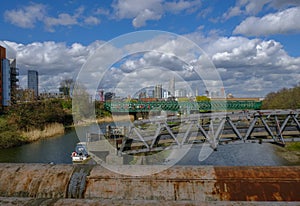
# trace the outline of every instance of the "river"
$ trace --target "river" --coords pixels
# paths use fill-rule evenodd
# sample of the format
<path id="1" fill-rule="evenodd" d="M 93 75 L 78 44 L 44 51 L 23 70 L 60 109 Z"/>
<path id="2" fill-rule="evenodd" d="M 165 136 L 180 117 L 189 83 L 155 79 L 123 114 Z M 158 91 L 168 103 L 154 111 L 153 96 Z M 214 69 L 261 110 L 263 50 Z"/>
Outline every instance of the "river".
<path id="1" fill-rule="evenodd" d="M 268 143 L 259 144 L 257 143 L 250 143 L 244 144 L 237 144 L 219 145 L 218 150 L 212 153 L 208 158 L 201 162 L 198 161 L 198 157 L 201 147 L 197 146 L 193 146 L 189 151 L 177 164 L 180 165 L 211 165 L 234 166 L 273 166 L 288 165 L 288 162 L 276 155 L 275 151 L 278 146 Z M 84 136 L 86 131 L 94 131 L 99 130 L 99 126 L 93 125 L 90 127 L 82 127 L 79 132 L 80 140 L 77 136 L 75 130 L 68 131 L 66 134 L 60 136 L 44 139 L 28 144 L 13 148 L 5 149 L 0 150 L 0 162 L 21 163 L 44 163 L 67 164 L 72 164 L 70 155 L 79 141 L 84 141 Z M 101 129 L 105 128 L 106 124 L 102 124 Z"/>

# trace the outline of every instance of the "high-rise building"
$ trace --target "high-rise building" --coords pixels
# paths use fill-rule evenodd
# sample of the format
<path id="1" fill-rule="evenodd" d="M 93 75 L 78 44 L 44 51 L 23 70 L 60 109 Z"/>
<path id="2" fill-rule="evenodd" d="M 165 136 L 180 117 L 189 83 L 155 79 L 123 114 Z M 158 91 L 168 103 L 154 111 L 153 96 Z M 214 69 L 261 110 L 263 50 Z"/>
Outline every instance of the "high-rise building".
<path id="1" fill-rule="evenodd" d="M 5 106 L 9 106 L 11 98 L 11 92 L 10 75 L 10 69 L 9 60 L 7 59 L 3 59 L 2 62 L 2 105 Z"/>
<path id="2" fill-rule="evenodd" d="M 163 94 L 162 91 L 162 85 L 160 84 L 158 85 L 156 85 L 154 91 L 154 98 L 156 98 L 161 99 Z"/>
<path id="3" fill-rule="evenodd" d="M 109 101 L 113 99 L 115 97 L 115 93 L 110 92 L 106 92 L 104 95 L 105 101 Z"/>
<path id="4" fill-rule="evenodd" d="M 16 59 L 10 59 L 10 78 L 11 94 L 11 101 L 14 103 L 16 101 L 17 95 L 17 91 L 19 86 L 18 85 L 19 80 L 18 78 L 19 74 L 19 70 L 16 66 Z"/>
<path id="5" fill-rule="evenodd" d="M 171 77 L 169 84 L 169 92 L 167 93 L 169 93 L 168 97 L 174 97 L 175 95 L 175 77 L 173 77 L 175 76 Z"/>
<path id="6" fill-rule="evenodd" d="M 3 94 L 3 82 L 2 78 L 3 79 L 2 77 L 3 65 L 4 60 L 5 62 L 6 56 L 6 49 L 4 47 L 0 46 L 0 77 L 1 75 L 0 80 L 0 105 L 2 108 Z"/>
<path id="7" fill-rule="evenodd" d="M 18 80 L 17 76 L 19 75 L 18 70 L 16 67 L 16 61 L 15 59 L 10 61 L 6 57 L 6 50 L 4 47 L 0 46 L 0 106 L 9 106 L 11 102 L 14 102 L 15 100 L 16 91 L 18 86 L 17 84 Z"/>
<path id="8" fill-rule="evenodd" d="M 175 91 L 175 97 L 187 97 L 187 93 L 186 89 L 179 89 Z"/>
<path id="9" fill-rule="evenodd" d="M 35 97 L 38 97 L 39 93 L 38 88 L 39 83 L 38 80 L 38 72 L 34 70 L 28 70 L 28 89 L 33 90 L 34 92 Z"/>

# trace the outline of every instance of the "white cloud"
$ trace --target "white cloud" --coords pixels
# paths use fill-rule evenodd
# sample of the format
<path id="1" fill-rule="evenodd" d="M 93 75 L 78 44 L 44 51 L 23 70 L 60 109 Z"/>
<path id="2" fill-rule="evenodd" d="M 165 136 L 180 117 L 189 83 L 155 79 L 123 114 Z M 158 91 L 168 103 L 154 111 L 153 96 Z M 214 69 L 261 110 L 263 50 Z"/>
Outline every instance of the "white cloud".
<path id="1" fill-rule="evenodd" d="M 247 4 L 245 6 L 245 10 L 246 14 L 254 15 L 261 11 L 264 6 L 268 3 L 272 1 L 270 0 L 248 0 Z"/>
<path id="2" fill-rule="evenodd" d="M 212 60 L 221 76 L 227 93 L 232 93 L 236 96 L 263 96 L 272 91 L 276 91 L 284 87 L 291 87 L 299 82 L 300 74 L 300 57 L 296 58 L 289 56 L 279 42 L 273 40 L 251 39 L 244 37 L 224 37 L 220 36 L 208 37 L 203 36 L 202 33 L 194 33 L 187 36 L 195 41 L 208 55 Z M 186 63 L 190 63 L 195 66 L 195 55 L 190 53 L 191 47 L 186 43 L 167 39 L 163 36 L 153 39 L 128 45 L 123 49 L 129 53 L 136 51 L 150 51 L 157 47 L 156 51 L 135 54 L 126 59 L 120 60 L 108 71 L 102 81 L 105 89 L 114 88 L 119 92 L 124 88 L 122 95 L 131 94 L 143 87 L 152 86 L 158 83 L 163 83 L 165 89 L 171 76 L 176 75 L 177 88 L 183 85 L 180 81 L 187 82 L 194 87 L 198 87 L 199 93 L 204 93 L 205 89 L 203 83 L 199 83 L 199 78 L 193 71 L 193 67 L 187 67 Z M 39 71 L 40 77 L 41 91 L 45 88 L 55 91 L 59 85 L 60 81 L 66 78 L 76 77 L 81 68 L 86 62 L 89 56 L 95 52 L 104 42 L 97 41 L 87 46 L 78 43 L 74 43 L 69 46 L 64 43 L 50 42 L 35 42 L 28 44 L 21 44 L 5 41 L 0 44 L 9 47 L 7 52 L 14 53 L 9 50 L 16 50 L 17 65 L 20 69 L 21 76 L 20 78 L 21 86 L 26 88 L 26 69 L 35 69 Z M 102 61 L 109 61 L 115 58 L 114 55 L 121 52 L 120 49 L 110 46 L 106 56 L 101 56 Z M 93 78 L 97 81 L 102 74 L 98 69 L 99 65 L 95 64 L 93 70 Z M 88 79 L 87 83 L 94 84 L 94 79 Z M 202 78 L 210 78 L 209 74 L 204 74 Z"/>
<path id="3" fill-rule="evenodd" d="M 228 11 L 223 14 L 223 18 L 226 20 L 230 18 L 244 14 L 249 15 L 254 15 L 261 11 L 264 6 L 265 5 L 272 1 L 270 0 L 237 0 L 235 6 L 229 8 Z"/>
<path id="4" fill-rule="evenodd" d="M 97 8 L 95 12 L 93 13 L 100 15 L 108 16 L 110 14 L 109 10 L 102 8 Z"/>
<path id="5" fill-rule="evenodd" d="M 133 18 L 142 13 L 146 9 L 151 10 L 159 14 L 162 13 L 163 8 L 162 7 L 162 0 L 155 0 L 151 1 L 143 0 L 121 0 L 123 1 L 118 1 L 111 6 L 114 8 L 114 11 L 117 18 L 121 19 L 126 18 Z"/>
<path id="6" fill-rule="evenodd" d="M 280 10 L 286 9 L 292 6 L 300 6 L 300 1 L 298 0 L 237 0 L 235 6 L 229 8 L 228 11 L 223 14 L 223 18 L 226 20 L 232 17 L 242 15 L 256 15 L 260 12 L 265 9 Z"/>
<path id="7" fill-rule="evenodd" d="M 255 17 L 250 17 L 245 20 L 239 25 L 236 27 L 233 33 L 236 34 L 242 34 L 250 36 L 270 35 L 275 34 L 282 34 L 300 32 L 300 25 L 298 22 L 300 18 L 300 7 L 293 7 L 273 14 L 269 14 L 261 18 Z"/>
<path id="8" fill-rule="evenodd" d="M 162 0 L 154 0 L 150 1 L 146 0 L 119 0 L 112 4 L 114 10 L 114 14 L 117 19 L 133 19 L 132 23 L 134 27 L 140 27 L 145 26 L 147 21 L 152 20 L 157 20 L 161 19 L 163 15 L 167 12 L 171 13 L 176 14 L 183 11 L 191 12 L 195 12 L 201 5 L 201 0 L 187 1 L 183 0 L 170 2 L 165 2 Z"/>
<path id="9" fill-rule="evenodd" d="M 84 23 L 88 25 L 96 25 L 100 24 L 100 20 L 96 17 L 92 16 L 90 16 L 84 19 Z"/>
<path id="10" fill-rule="evenodd" d="M 28 6 L 25 6 L 19 9 L 13 10 L 6 10 L 4 13 L 4 17 L 6 21 L 19 27 L 26 28 L 34 28 L 38 22 L 44 24 L 47 31 L 53 32 L 55 27 L 59 26 L 63 26 L 70 27 L 76 25 L 80 26 L 89 25 L 96 25 L 100 24 L 100 19 L 94 16 L 89 16 L 91 15 L 85 16 L 84 14 L 85 10 L 84 7 L 80 7 L 74 11 L 74 14 L 64 13 L 59 13 L 56 17 L 47 15 L 47 6 L 42 4 L 33 4 L 33 3 Z M 96 10 L 95 14 L 100 11 Z"/>
<path id="11" fill-rule="evenodd" d="M 113 7 L 116 18 L 121 19 L 129 19 L 133 18 L 133 25 L 136 27 L 144 26 L 146 21 L 149 20 L 156 20 L 160 19 L 163 13 L 162 0 L 155 0 L 151 1 L 145 0 L 120 0 L 115 3 L 111 6 Z"/>
<path id="12" fill-rule="evenodd" d="M 28 44 L 20 44 L 13 42 L 6 41 L 4 46 L 8 46 L 8 53 L 11 49 L 16 52 L 17 65 L 20 69 L 20 82 L 22 87 L 26 89 L 27 85 L 26 78 L 27 70 L 32 69 L 39 71 L 40 81 L 40 88 L 47 88 L 54 91 L 58 88 L 60 81 L 66 78 L 75 78 L 81 67 L 85 63 L 87 59 L 103 42 L 96 41 L 88 46 L 84 46 L 78 43 L 75 43 L 68 47 L 65 43 L 47 42 L 35 42 Z"/>
<path id="13" fill-rule="evenodd" d="M 81 17 L 84 11 L 84 9 L 83 7 L 79 7 L 74 13 L 73 15 L 67 14 L 69 13 L 61 13 L 57 16 L 59 17 L 45 17 L 44 22 L 47 30 L 50 31 L 54 31 L 53 27 L 58 26 L 65 26 L 80 25 L 79 20 Z"/>
<path id="14" fill-rule="evenodd" d="M 275 8 L 280 9 L 286 8 L 292 6 L 300 6 L 300 1 L 298 0 L 274 0 L 270 2 L 271 6 Z"/>
<path id="15" fill-rule="evenodd" d="M 42 4 L 33 4 L 33 3 L 28 6 L 18 9 L 8 10 L 4 12 L 4 17 L 6 21 L 17 26 L 24 28 L 32 28 L 34 27 L 36 22 L 41 21 L 42 21 L 46 14 L 46 6 Z"/>
<path id="16" fill-rule="evenodd" d="M 111 91 L 118 90 L 117 95 L 127 96 L 128 95 L 132 95 L 138 90 L 144 87 L 153 86 L 159 83 L 167 84 L 173 75 L 177 76 L 180 81 L 186 84 L 191 84 L 201 80 L 199 76 L 195 71 L 195 67 L 187 64 L 190 62 L 200 62 L 207 63 L 204 58 L 199 58 L 199 51 L 195 50 L 197 48 L 195 44 L 190 45 L 187 39 L 174 39 L 162 34 L 155 37 L 144 41 L 122 45 L 125 47 L 119 48 L 107 49 L 109 53 L 103 53 L 102 50 L 98 51 L 97 58 L 91 59 L 91 63 L 86 64 L 86 70 L 90 71 L 79 75 L 82 82 L 83 81 L 87 88 L 95 88 L 98 86 L 97 81 L 102 80 L 100 88 Z M 202 74 L 204 79 L 209 78 L 214 80 L 217 76 L 215 75 L 203 74 L 203 73 L 212 67 L 208 64 L 201 68 Z M 113 68 L 107 70 L 106 66 L 111 66 L 111 60 L 114 60 Z M 114 56 L 117 51 L 121 52 L 120 56 L 114 57 Z M 137 34 L 136 38 L 139 39 L 142 37 Z M 125 55 L 125 59 L 118 59 Z M 204 84 L 198 83 L 200 84 L 194 84 L 199 86 Z M 90 75 L 88 74 L 96 74 L 99 76 Z M 177 81 L 178 85 L 180 83 L 178 79 Z M 105 74 L 105 77 L 100 76 Z"/>
<path id="17" fill-rule="evenodd" d="M 212 59 L 220 74 L 225 87 L 226 93 L 232 93 L 236 96 L 241 96 L 245 97 L 250 96 L 258 96 L 262 97 L 268 93 L 274 91 L 276 91 L 284 87 L 292 87 L 298 83 L 299 83 L 300 69 L 300 57 L 292 57 L 288 55 L 281 43 L 273 40 L 251 39 L 239 36 L 240 37 L 205 36 L 201 33 L 196 32 L 186 36 L 198 44 L 210 57 Z"/>
<path id="18" fill-rule="evenodd" d="M 210 45 L 211 50 L 209 52 L 217 68 L 226 68 L 226 73 L 221 73 L 225 87 L 232 93 L 237 94 L 240 96 L 263 96 L 272 91 L 276 91 L 284 87 L 291 87 L 299 82 L 298 78 L 300 74 L 300 57 L 296 58 L 290 57 L 283 49 L 283 47 L 280 43 L 273 40 L 264 41 L 259 39 L 252 39 L 252 40 L 242 37 L 232 37 L 228 38 L 222 37 Z"/>
<path id="19" fill-rule="evenodd" d="M 65 26 L 69 26 L 78 24 L 77 17 L 71 15 L 66 13 L 60 13 L 57 18 L 53 17 L 48 17 L 44 20 L 47 30 L 51 31 L 55 31 L 53 29 L 54 26 L 60 26 L 58 25 Z"/>
<path id="20" fill-rule="evenodd" d="M 161 14 L 159 14 L 151 10 L 147 9 L 144 10 L 144 11 L 140 13 L 134 18 L 132 22 L 133 26 L 137 28 L 140 27 L 144 26 L 146 25 L 146 21 L 151 20 L 159 20 L 161 18 Z"/>
<path id="21" fill-rule="evenodd" d="M 166 11 L 170 11 L 172 13 L 179 13 L 186 10 L 190 12 L 192 12 L 199 8 L 201 5 L 201 1 L 199 0 L 188 1 L 182 0 L 178 0 L 180 1 L 166 2 L 164 5 Z"/>
<path id="22" fill-rule="evenodd" d="M 228 19 L 235 16 L 240 16 L 238 15 L 242 14 L 242 11 L 240 7 L 239 6 L 235 6 L 235 7 L 228 8 L 230 9 L 225 13 L 223 15 L 223 19 L 227 20 Z"/>

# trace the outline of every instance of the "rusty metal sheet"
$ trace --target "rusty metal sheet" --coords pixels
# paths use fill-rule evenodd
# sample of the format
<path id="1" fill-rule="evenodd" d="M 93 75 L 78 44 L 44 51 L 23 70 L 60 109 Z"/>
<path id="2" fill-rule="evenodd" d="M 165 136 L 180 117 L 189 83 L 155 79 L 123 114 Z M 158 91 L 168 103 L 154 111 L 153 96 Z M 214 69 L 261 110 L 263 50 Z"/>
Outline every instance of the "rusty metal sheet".
<path id="1" fill-rule="evenodd" d="M 65 197 L 66 189 L 68 185 L 69 180 L 72 174 L 73 169 L 72 165 L 61 165 L 39 164 L 0 164 L 0 196 L 30 197 L 43 198 L 58 198 Z"/>
<path id="2" fill-rule="evenodd" d="M 77 166 L 67 165 L 27 164 L 0 164 L 0 197 L 23 197 L 46 198 L 63 198 L 68 197 L 105 200 L 149 201 L 164 202 L 180 202 L 185 201 L 193 203 L 198 202 L 241 201 L 300 201 L 300 166 L 286 167 L 226 167 L 186 166 L 182 167 L 178 166 L 170 168 L 158 173 L 146 176 L 128 176 L 115 173 L 98 165 L 94 167 L 85 169 Z M 153 169 L 153 166 L 140 166 L 136 167 L 128 166 L 133 171 L 137 169 L 146 170 Z M 73 193 L 71 181 L 73 180 L 75 190 L 80 189 L 80 193 Z"/>
<path id="3" fill-rule="evenodd" d="M 215 167 L 215 172 L 216 178 L 215 189 L 214 193 L 219 194 L 220 196 L 220 200 L 240 201 L 300 201 L 300 167 Z"/>

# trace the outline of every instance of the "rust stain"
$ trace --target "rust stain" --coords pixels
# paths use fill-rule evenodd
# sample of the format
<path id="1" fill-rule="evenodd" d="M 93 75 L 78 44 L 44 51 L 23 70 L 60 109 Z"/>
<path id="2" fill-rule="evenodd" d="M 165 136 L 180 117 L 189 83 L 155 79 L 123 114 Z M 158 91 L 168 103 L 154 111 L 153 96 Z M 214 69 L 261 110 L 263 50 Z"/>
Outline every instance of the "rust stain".
<path id="1" fill-rule="evenodd" d="M 215 173 L 216 177 L 215 190 L 214 192 L 219 195 L 221 200 L 236 201 L 300 201 L 300 167 L 228 167 L 215 167 Z"/>

